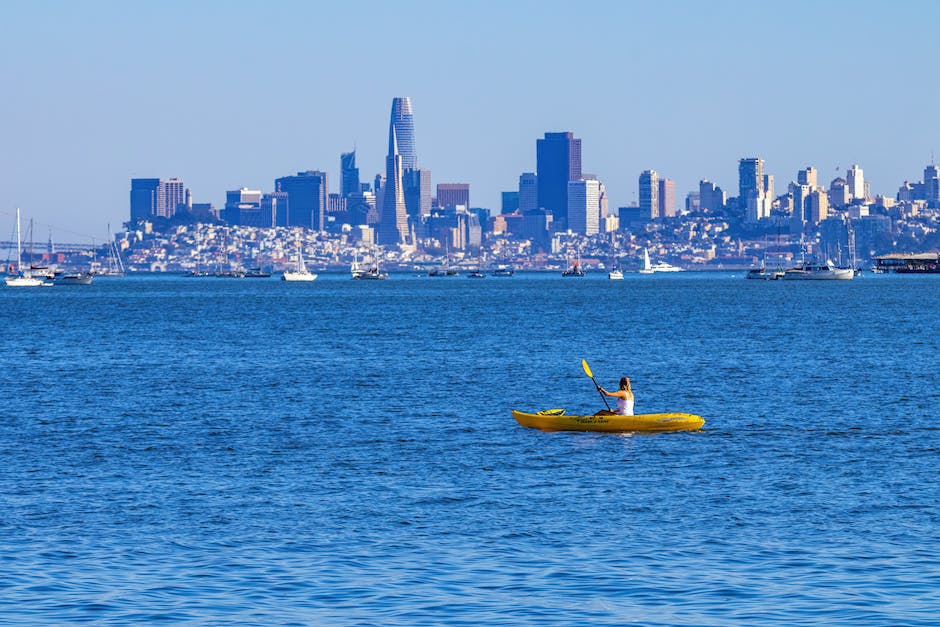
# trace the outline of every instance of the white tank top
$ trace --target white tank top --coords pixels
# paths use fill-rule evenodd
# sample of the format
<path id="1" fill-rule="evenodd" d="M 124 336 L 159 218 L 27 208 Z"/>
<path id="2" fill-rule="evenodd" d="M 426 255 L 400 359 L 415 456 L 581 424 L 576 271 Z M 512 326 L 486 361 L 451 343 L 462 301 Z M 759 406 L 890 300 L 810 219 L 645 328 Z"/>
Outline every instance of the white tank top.
<path id="1" fill-rule="evenodd" d="M 617 398 L 617 411 L 618 415 L 634 415 L 634 398 Z"/>

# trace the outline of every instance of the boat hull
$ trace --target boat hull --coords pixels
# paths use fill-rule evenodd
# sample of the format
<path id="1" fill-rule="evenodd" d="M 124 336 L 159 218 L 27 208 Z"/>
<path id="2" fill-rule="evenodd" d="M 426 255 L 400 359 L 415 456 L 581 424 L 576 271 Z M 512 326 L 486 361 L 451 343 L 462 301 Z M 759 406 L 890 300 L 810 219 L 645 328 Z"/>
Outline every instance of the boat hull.
<path id="1" fill-rule="evenodd" d="M 318 276 L 317 274 L 306 272 L 297 272 L 285 271 L 281 277 L 283 281 L 294 282 L 310 282 L 316 280 Z"/>
<path id="2" fill-rule="evenodd" d="M 593 416 L 582 416 L 551 413 L 529 413 L 513 410 L 513 416 L 520 425 L 545 431 L 581 431 L 604 432 L 659 432 L 696 430 L 701 428 L 706 421 L 699 416 L 685 413 L 642 414 L 631 416 L 609 415 Z"/>
<path id="3" fill-rule="evenodd" d="M 850 269 L 837 269 L 837 270 L 817 272 L 810 272 L 798 270 L 787 270 L 782 278 L 785 280 L 852 280 L 854 277 L 854 271 Z"/>

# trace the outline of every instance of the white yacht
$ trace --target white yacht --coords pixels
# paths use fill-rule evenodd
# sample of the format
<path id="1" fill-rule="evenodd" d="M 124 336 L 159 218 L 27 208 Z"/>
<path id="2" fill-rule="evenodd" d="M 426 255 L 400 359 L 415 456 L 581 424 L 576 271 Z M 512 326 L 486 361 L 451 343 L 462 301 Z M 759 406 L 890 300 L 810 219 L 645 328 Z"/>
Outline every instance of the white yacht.
<path id="1" fill-rule="evenodd" d="M 608 272 L 608 280 L 624 280 L 624 275 L 621 269 L 615 269 Z"/>
<path id="2" fill-rule="evenodd" d="M 830 259 L 824 263 L 812 262 L 804 262 L 795 267 L 784 271 L 783 280 L 850 280 L 854 278 L 855 274 L 853 268 L 837 268 Z"/>
<path id="3" fill-rule="evenodd" d="M 16 272 L 15 276 L 9 276 L 5 277 L 4 281 L 7 286 L 14 287 L 36 287 L 48 284 L 43 279 L 32 275 L 30 270 L 24 270 L 21 263 L 22 251 L 20 224 L 20 208 L 16 209 L 16 234 L 17 238 L 16 259 Z"/>
<path id="4" fill-rule="evenodd" d="M 661 261 L 653 264 L 651 268 L 652 272 L 681 272 L 685 270 L 680 267 L 672 265 L 666 262 Z"/>
<path id="5" fill-rule="evenodd" d="M 281 277 L 283 281 L 300 282 L 308 282 L 316 280 L 318 276 L 317 274 L 309 272 L 306 267 L 302 254 L 302 252 L 298 251 L 298 263 L 296 269 L 292 271 L 284 271 Z"/>

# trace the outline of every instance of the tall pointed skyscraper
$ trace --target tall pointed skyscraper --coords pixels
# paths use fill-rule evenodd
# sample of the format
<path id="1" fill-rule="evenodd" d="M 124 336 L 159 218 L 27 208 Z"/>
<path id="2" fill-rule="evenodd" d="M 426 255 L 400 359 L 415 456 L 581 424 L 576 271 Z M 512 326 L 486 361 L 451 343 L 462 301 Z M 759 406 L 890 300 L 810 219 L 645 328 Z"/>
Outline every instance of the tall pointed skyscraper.
<path id="1" fill-rule="evenodd" d="M 391 124 L 395 129 L 397 137 L 399 154 L 401 155 L 403 171 L 417 168 L 417 161 L 415 145 L 415 136 L 412 104 L 409 97 L 395 97 L 392 102 L 391 119 Z"/>
<path id="2" fill-rule="evenodd" d="M 399 150 L 396 125 L 396 104 L 399 99 L 394 99 L 392 111 L 392 115 L 389 132 L 389 147 L 386 162 L 386 176 L 378 235 L 378 244 L 394 246 L 404 241 L 408 233 L 407 216 L 403 186 L 403 160 Z"/>

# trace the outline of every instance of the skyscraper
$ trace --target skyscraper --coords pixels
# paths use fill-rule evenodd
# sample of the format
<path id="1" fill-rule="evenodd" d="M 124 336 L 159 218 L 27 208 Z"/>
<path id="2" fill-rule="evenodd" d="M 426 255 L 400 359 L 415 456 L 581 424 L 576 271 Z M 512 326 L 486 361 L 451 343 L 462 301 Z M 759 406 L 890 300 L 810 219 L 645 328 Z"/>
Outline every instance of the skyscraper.
<path id="1" fill-rule="evenodd" d="M 424 169 L 406 169 L 403 174 L 403 190 L 407 215 L 411 217 L 427 217 L 431 210 L 431 171 Z"/>
<path id="2" fill-rule="evenodd" d="M 699 184 L 699 189 L 700 209 L 707 212 L 716 211 L 724 207 L 726 200 L 725 193 L 720 187 L 704 178 Z"/>
<path id="3" fill-rule="evenodd" d="M 812 190 L 818 185 L 818 171 L 813 166 L 808 166 L 805 168 L 798 171 L 797 183 L 801 185 L 808 185 Z"/>
<path id="4" fill-rule="evenodd" d="M 310 228 L 321 232 L 324 228 L 324 218 L 327 206 L 328 192 L 328 173 L 319 171 L 304 171 L 292 176 L 278 178 L 275 182 L 275 191 L 287 193 L 287 207 L 286 226 Z"/>
<path id="5" fill-rule="evenodd" d="M 764 192 L 763 183 L 763 173 L 764 163 L 762 159 L 758 157 L 756 158 L 742 158 L 739 162 L 739 202 L 742 207 L 746 206 L 751 191 L 756 191 L 759 197 Z"/>
<path id="6" fill-rule="evenodd" d="M 132 221 L 144 220 L 153 217 L 173 218 L 180 206 L 186 207 L 187 190 L 183 181 L 179 179 L 173 178 L 171 179 L 132 179 L 130 197 L 130 216 Z"/>
<path id="7" fill-rule="evenodd" d="M 522 173 L 519 178 L 519 188 L 518 197 L 519 211 L 524 214 L 530 211 L 533 211 L 539 208 L 538 199 L 538 180 L 535 173 Z"/>
<path id="8" fill-rule="evenodd" d="M 398 145 L 398 150 L 402 160 L 402 171 L 417 168 L 417 163 L 413 114 L 412 105 L 410 97 L 394 97 L 392 103 L 391 124 L 395 129 Z"/>
<path id="9" fill-rule="evenodd" d="M 640 212 L 647 220 L 653 220 L 659 218 L 659 181 L 658 174 L 652 170 L 642 171 L 639 177 L 639 200 Z"/>
<path id="10" fill-rule="evenodd" d="M 858 199 L 864 201 L 866 198 L 865 185 L 863 171 L 858 164 L 853 164 L 848 170 L 846 176 L 846 184 L 848 188 L 848 192 L 853 199 Z"/>
<path id="11" fill-rule="evenodd" d="M 359 175 L 359 170 L 356 166 L 356 153 L 354 149 L 352 152 L 341 154 L 341 188 L 340 192 L 341 196 L 345 198 L 350 194 L 359 193 L 361 189 Z"/>
<path id="12" fill-rule="evenodd" d="M 437 202 L 439 207 L 455 206 L 462 205 L 469 209 L 470 205 L 469 200 L 469 184 L 461 183 L 454 183 L 450 184 L 442 183 L 437 185 Z"/>
<path id="13" fill-rule="evenodd" d="M 404 198 L 402 157 L 399 151 L 396 126 L 396 104 L 400 99 L 393 100 L 392 115 L 389 131 L 389 145 L 386 163 L 386 177 L 383 189 L 383 199 L 378 234 L 378 243 L 383 245 L 394 246 L 404 241 L 408 233 L 407 212 Z"/>
<path id="14" fill-rule="evenodd" d="M 925 168 L 924 173 L 924 194 L 925 200 L 933 206 L 936 206 L 940 201 L 940 167 L 932 163 Z"/>
<path id="15" fill-rule="evenodd" d="M 659 178 L 658 199 L 658 207 L 659 217 L 664 218 L 675 217 L 676 213 L 675 185 L 675 181 L 667 178 Z"/>
<path id="16" fill-rule="evenodd" d="M 567 229 L 567 194 L 569 181 L 578 181 L 581 177 L 581 140 L 573 137 L 572 132 L 552 133 L 547 132 L 543 139 L 537 139 L 537 196 L 539 206 L 551 211 L 557 230 Z"/>
<path id="17" fill-rule="evenodd" d="M 599 233 L 600 213 L 600 183 L 596 178 L 568 182 L 567 190 L 568 204 L 567 211 L 569 223 L 568 228 L 573 232 L 588 235 L 593 235 Z"/>

